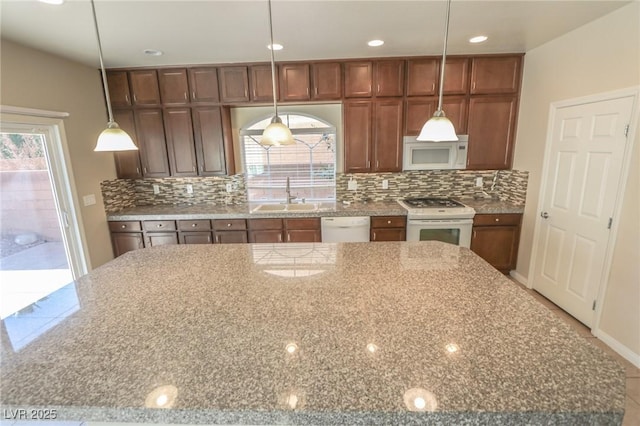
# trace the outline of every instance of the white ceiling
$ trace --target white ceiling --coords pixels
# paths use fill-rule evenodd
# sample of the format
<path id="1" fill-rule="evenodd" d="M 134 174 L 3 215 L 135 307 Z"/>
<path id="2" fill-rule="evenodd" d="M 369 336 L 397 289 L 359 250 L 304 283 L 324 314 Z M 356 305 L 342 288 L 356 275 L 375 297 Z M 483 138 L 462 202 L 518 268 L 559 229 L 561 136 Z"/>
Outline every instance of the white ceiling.
<path id="1" fill-rule="evenodd" d="M 243 0 L 166 1 L 162 0 L 95 0 L 106 67 L 124 67 L 268 61 L 270 55 L 266 47 L 269 41 L 267 1 Z M 284 50 L 276 52 L 276 61 L 336 58 L 431 55 L 441 55 L 443 38 L 446 0 L 360 0 L 350 1 L 328 0 L 273 0 L 274 39 L 285 46 Z M 525 52 L 629 3 L 623 0 L 515 1 L 452 0 L 448 53 L 455 54 Z M 68 0 L 60 6 L 44 4 L 34 0 L 0 0 L 2 37 L 90 65 L 98 67 L 97 46 L 89 0 Z M 489 41 L 478 45 L 468 43 L 468 38 L 479 34 L 489 35 Z M 385 45 L 377 48 L 368 47 L 365 42 L 375 38 L 385 39 Z M 143 49 L 158 49 L 164 51 L 163 57 L 144 56 Z"/>

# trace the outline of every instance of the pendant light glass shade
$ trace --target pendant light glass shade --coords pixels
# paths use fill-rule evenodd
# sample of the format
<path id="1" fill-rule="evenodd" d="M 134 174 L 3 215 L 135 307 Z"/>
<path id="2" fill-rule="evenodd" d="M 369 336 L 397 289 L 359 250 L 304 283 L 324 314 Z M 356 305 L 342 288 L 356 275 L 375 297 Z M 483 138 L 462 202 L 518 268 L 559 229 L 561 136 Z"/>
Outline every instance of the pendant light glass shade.
<path id="1" fill-rule="evenodd" d="M 434 113 L 434 116 L 427 121 L 416 139 L 419 141 L 432 141 L 436 142 L 451 141 L 459 141 L 452 122 L 447 118 L 442 110 L 439 110 Z"/>
<path id="2" fill-rule="evenodd" d="M 291 145 L 296 143 L 290 130 L 287 126 L 283 124 L 279 116 L 274 116 L 270 124 L 265 129 L 262 135 L 260 144 L 267 146 L 276 146 Z"/>
<path id="3" fill-rule="evenodd" d="M 296 143 L 290 130 L 282 121 L 278 115 L 276 96 L 276 87 L 275 68 L 274 49 L 270 48 L 271 56 L 272 92 L 274 105 L 274 115 L 270 123 L 265 129 L 260 140 L 260 144 L 264 146 L 277 146 L 292 145 Z M 271 0 L 268 0 L 269 18 L 270 42 L 269 46 L 274 46 L 273 37 L 273 31 L 271 5 Z"/>
<path id="4" fill-rule="evenodd" d="M 116 122 L 109 122 L 107 128 L 100 134 L 94 151 L 98 152 L 105 151 L 119 151 L 136 150 L 138 149 L 129 135 L 119 127 Z"/>
<path id="5" fill-rule="evenodd" d="M 97 39 L 103 87 L 106 100 L 108 115 L 108 120 L 107 128 L 100 134 L 94 151 L 98 152 L 109 151 L 119 151 L 136 150 L 138 149 L 129 135 L 125 131 L 120 128 L 113 118 L 109 92 L 104 65 L 100 38 L 95 10 L 94 0 L 91 0 L 92 11 Z"/>
<path id="6" fill-rule="evenodd" d="M 442 108 L 445 69 L 446 61 L 446 55 L 448 36 L 449 20 L 451 0 L 448 0 L 447 5 L 445 24 L 444 44 L 440 75 L 439 94 L 438 107 L 433 116 L 424 125 L 417 139 L 419 141 L 432 141 L 436 142 L 453 141 L 458 141 L 454 126 L 450 120 L 446 117 Z"/>

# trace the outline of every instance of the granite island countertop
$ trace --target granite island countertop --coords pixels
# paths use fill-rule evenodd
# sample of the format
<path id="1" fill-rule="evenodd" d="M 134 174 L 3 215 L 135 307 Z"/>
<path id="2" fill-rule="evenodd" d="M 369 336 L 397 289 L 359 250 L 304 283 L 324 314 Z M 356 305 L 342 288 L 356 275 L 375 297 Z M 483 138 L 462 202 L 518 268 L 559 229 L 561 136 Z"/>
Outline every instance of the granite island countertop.
<path id="1" fill-rule="evenodd" d="M 0 406 L 5 410 L 38 407 L 57 410 L 57 420 L 210 424 L 480 424 L 495 425 L 535 424 L 620 425 L 624 412 L 625 377 L 623 368 L 596 346 L 589 343 L 530 296 L 466 248 L 438 242 L 387 242 L 327 244 L 237 244 L 160 246 L 128 252 L 3 321 Z"/>
<path id="2" fill-rule="evenodd" d="M 296 212 L 252 212 L 258 204 L 221 205 L 209 204 L 138 206 L 107 214 L 107 219 L 111 221 L 128 220 L 186 220 L 209 219 L 238 219 L 284 217 L 312 217 L 335 216 L 407 216 L 407 211 L 395 201 L 371 201 L 346 204 L 334 202 L 327 202 L 319 203 L 317 210 Z M 524 212 L 524 206 L 505 201 L 487 200 L 461 199 L 460 201 L 474 208 L 477 214 L 490 213 L 520 213 Z"/>

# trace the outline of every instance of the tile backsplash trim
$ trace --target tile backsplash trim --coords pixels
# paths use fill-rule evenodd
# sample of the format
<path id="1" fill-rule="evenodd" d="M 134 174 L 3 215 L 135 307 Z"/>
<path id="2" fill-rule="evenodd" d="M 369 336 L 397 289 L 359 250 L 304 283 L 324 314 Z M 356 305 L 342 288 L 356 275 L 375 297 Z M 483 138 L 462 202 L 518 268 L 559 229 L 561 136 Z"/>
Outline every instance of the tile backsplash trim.
<path id="1" fill-rule="evenodd" d="M 528 178 L 528 172 L 515 170 L 487 170 L 481 171 L 459 170 L 437 170 L 394 173 L 337 174 L 336 179 L 336 201 L 392 201 L 403 198 L 421 196 L 468 198 L 472 197 L 498 199 L 520 205 L 525 203 Z M 247 200 L 244 174 L 230 176 L 193 178 L 138 179 L 134 180 L 120 179 L 101 182 L 106 213 L 112 213 L 131 207 L 149 205 L 224 204 L 245 204 Z M 356 179 L 358 190 L 348 190 L 349 179 Z M 475 187 L 476 180 L 480 176 L 483 181 L 482 187 Z M 192 184 L 193 194 L 188 194 L 186 190 L 188 184 Z M 382 189 L 382 184 L 384 179 L 388 180 L 388 189 Z M 154 195 L 154 185 L 158 185 L 159 193 Z M 227 193 L 227 183 L 231 186 L 232 191 Z"/>

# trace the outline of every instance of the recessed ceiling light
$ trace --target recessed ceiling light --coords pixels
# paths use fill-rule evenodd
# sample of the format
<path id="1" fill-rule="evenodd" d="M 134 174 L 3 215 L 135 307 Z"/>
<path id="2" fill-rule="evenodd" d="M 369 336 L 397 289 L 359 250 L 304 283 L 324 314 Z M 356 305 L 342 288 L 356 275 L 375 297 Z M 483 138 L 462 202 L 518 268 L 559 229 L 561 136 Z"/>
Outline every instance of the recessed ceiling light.
<path id="1" fill-rule="evenodd" d="M 145 49 L 144 52 L 144 54 L 151 56 L 161 56 L 163 55 L 163 51 L 158 50 L 154 49 Z"/>
<path id="2" fill-rule="evenodd" d="M 39 0 L 40 2 L 48 4 L 56 5 L 60 5 L 64 3 L 64 0 Z"/>
<path id="3" fill-rule="evenodd" d="M 384 41 L 383 40 L 375 39 L 376 40 L 372 40 L 367 43 L 369 46 L 374 47 L 382 46 L 384 43 Z"/>
<path id="4" fill-rule="evenodd" d="M 274 51 L 278 51 L 283 49 L 283 45 L 277 43 L 273 43 L 273 49 Z M 266 46 L 268 49 L 272 49 L 272 45 L 270 44 Z"/>
<path id="5" fill-rule="evenodd" d="M 472 43 L 481 43 L 487 40 L 489 38 L 486 36 L 480 35 L 482 36 L 476 36 L 469 39 L 469 42 Z"/>

